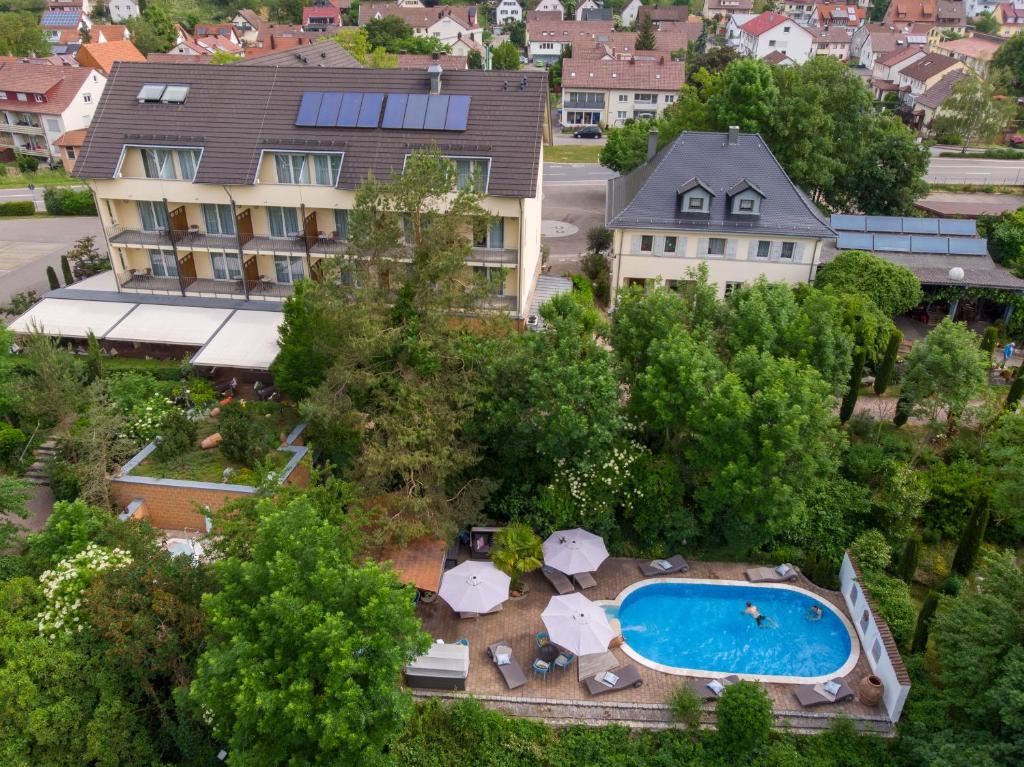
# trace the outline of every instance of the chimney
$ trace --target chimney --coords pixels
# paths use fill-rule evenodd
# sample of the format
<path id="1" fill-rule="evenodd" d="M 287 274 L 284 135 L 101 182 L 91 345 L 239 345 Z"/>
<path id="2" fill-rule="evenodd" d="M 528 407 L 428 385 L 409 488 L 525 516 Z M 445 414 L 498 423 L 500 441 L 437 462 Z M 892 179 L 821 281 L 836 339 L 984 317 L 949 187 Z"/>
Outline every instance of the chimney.
<path id="1" fill-rule="evenodd" d="M 440 64 L 438 53 L 432 53 L 432 62 L 427 70 L 430 77 L 430 93 L 436 95 L 441 93 L 441 79 L 443 70 Z"/>
<path id="2" fill-rule="evenodd" d="M 737 145 L 738 141 L 739 131 L 739 126 L 732 125 L 728 129 L 728 137 L 727 141 L 728 145 Z"/>
<path id="3" fill-rule="evenodd" d="M 654 130 L 650 130 L 648 133 L 647 152 L 646 160 L 649 161 L 653 159 L 657 151 L 658 137 L 658 131 Z"/>

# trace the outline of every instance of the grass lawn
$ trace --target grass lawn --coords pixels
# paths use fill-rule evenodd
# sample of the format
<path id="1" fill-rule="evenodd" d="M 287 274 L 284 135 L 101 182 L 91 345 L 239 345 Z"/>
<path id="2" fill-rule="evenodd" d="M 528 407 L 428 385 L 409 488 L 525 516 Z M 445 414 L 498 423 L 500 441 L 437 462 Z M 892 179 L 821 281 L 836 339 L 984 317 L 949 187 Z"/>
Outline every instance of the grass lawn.
<path id="1" fill-rule="evenodd" d="M 227 458 L 219 447 L 205 450 L 197 446 L 184 454 L 165 459 L 154 453 L 131 472 L 134 476 L 146 476 L 206 482 L 224 482 L 224 470 L 229 468 L 234 471 L 226 481 L 235 484 L 255 484 L 259 478 L 253 471 Z M 298 422 L 298 415 L 293 408 L 283 406 L 278 403 L 248 403 L 245 408 L 254 410 L 254 417 L 264 421 L 267 453 L 264 461 L 269 468 L 280 472 L 291 457 L 291 453 L 278 451 L 280 433 L 287 434 Z M 219 423 L 216 418 L 206 418 L 198 424 L 198 437 L 197 442 L 218 431 Z"/>
<path id="2" fill-rule="evenodd" d="M 603 145 L 596 143 L 592 145 L 561 145 L 544 147 L 544 161 L 555 163 L 598 163 L 601 149 Z"/>
<path id="3" fill-rule="evenodd" d="M 52 171 L 41 166 L 36 173 L 23 174 L 19 173 L 10 175 L 0 173 L 0 188 L 18 188 L 27 187 L 30 183 L 38 187 L 46 187 L 71 185 L 82 186 L 81 180 L 69 177 L 63 170 Z"/>

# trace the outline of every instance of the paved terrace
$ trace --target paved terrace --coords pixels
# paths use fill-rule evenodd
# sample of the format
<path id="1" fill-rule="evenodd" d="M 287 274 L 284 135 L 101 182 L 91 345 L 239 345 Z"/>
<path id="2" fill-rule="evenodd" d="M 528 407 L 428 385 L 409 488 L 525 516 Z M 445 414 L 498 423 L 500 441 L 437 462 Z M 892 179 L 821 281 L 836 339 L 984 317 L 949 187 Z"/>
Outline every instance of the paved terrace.
<path id="1" fill-rule="evenodd" d="M 532 674 L 530 667 L 535 657 L 535 633 L 545 630 L 540 615 L 554 591 L 538 570 L 525 577 L 530 589 L 526 598 L 506 601 L 501 612 L 462 621 L 440 597 L 433 604 L 418 604 L 417 611 L 425 630 L 435 638 L 451 643 L 461 638 L 469 639 L 470 669 L 465 692 L 412 690 L 417 697 L 435 696 L 449 698 L 470 694 L 489 706 L 510 714 L 543 719 L 553 724 L 605 724 L 615 722 L 637 727 L 663 728 L 674 725 L 666 705 L 672 694 L 688 679 L 637 665 L 644 681 L 643 687 L 607 693 L 594 699 L 577 679 L 578 658 L 566 673 L 552 668 L 546 680 Z M 867 707 L 858 701 L 822 706 L 802 711 L 794 696 L 792 684 L 763 684 L 774 704 L 777 725 L 808 733 L 829 727 L 837 717 L 849 717 L 858 728 L 890 735 L 892 728 L 883 706 Z M 584 592 L 591 600 L 614 599 L 625 587 L 642 579 L 635 559 L 608 558 L 595 575 L 598 585 Z M 525 686 L 509 691 L 494 663 L 486 657 L 486 646 L 503 639 L 508 639 L 514 656 L 530 679 Z M 745 581 L 744 564 L 689 561 L 690 572 L 670 577 Z M 836 605 L 852 623 L 840 594 L 817 587 L 802 575 L 795 584 Z M 863 647 L 856 667 L 845 679 L 853 689 L 870 672 Z M 714 703 L 705 706 L 704 725 L 714 724 Z M 634 663 L 619 648 L 612 651 L 623 665 Z"/>

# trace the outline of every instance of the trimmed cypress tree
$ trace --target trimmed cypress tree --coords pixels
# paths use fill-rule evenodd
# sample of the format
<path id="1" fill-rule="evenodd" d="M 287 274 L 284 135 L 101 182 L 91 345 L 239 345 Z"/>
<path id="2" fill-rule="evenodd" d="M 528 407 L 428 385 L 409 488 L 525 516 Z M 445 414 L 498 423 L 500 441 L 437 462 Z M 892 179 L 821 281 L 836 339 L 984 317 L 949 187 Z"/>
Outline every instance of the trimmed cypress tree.
<path id="1" fill-rule="evenodd" d="M 49 284 L 51 290 L 56 290 L 60 288 L 60 285 L 57 276 L 56 272 L 52 266 L 47 266 L 46 271 L 47 277 Z"/>
<path id="2" fill-rule="evenodd" d="M 921 542 L 917 536 L 912 535 L 908 538 L 904 547 L 898 567 L 898 576 L 908 584 L 912 583 L 918 566 Z"/>
<path id="3" fill-rule="evenodd" d="M 876 395 L 882 395 L 889 385 L 903 338 L 903 334 L 897 329 L 893 327 L 882 361 L 878 367 L 874 384 L 874 391 Z"/>
<path id="4" fill-rule="evenodd" d="M 65 285 L 73 285 L 74 279 L 68 258 L 62 255 L 60 260 L 62 273 Z"/>
<path id="5" fill-rule="evenodd" d="M 642 18 L 638 27 L 638 32 L 635 44 L 635 50 L 654 50 L 656 47 L 656 34 L 652 18 L 649 14 L 645 14 Z"/>
<path id="6" fill-rule="evenodd" d="M 1024 393 L 1024 366 L 1020 366 L 1017 370 L 1016 374 L 1011 384 L 1006 401 L 1006 409 L 1011 410 L 1015 410 Z"/>
<path id="7" fill-rule="evenodd" d="M 102 364 L 101 349 L 97 339 L 93 332 L 89 331 L 87 338 L 87 354 L 85 360 L 85 365 L 86 383 L 89 384 L 102 376 Z"/>
<path id="8" fill-rule="evenodd" d="M 969 575 L 977 560 L 981 545 L 983 541 L 989 518 L 988 498 L 979 500 L 966 525 L 959 542 L 952 562 L 951 571 L 965 577 Z"/>
<path id="9" fill-rule="evenodd" d="M 905 424 L 909 417 L 911 410 L 910 404 L 905 397 L 901 396 L 898 401 L 893 421 L 896 426 L 899 427 Z"/>
<path id="10" fill-rule="evenodd" d="M 842 401 L 839 415 L 840 421 L 844 423 L 850 418 L 854 411 L 855 405 L 859 396 L 859 390 L 861 383 L 861 379 L 866 359 L 866 355 L 865 351 L 861 349 L 856 352 L 854 357 L 848 390 Z"/>
<path id="11" fill-rule="evenodd" d="M 933 591 L 929 591 L 918 615 L 911 646 L 911 651 L 916 653 L 926 651 L 929 635 L 930 625 L 939 604 L 939 595 Z"/>
<path id="12" fill-rule="evenodd" d="M 987 352 L 991 357 L 995 351 L 999 336 L 999 331 L 997 327 L 993 325 L 989 325 L 986 329 L 983 335 L 981 343 L 981 349 Z"/>

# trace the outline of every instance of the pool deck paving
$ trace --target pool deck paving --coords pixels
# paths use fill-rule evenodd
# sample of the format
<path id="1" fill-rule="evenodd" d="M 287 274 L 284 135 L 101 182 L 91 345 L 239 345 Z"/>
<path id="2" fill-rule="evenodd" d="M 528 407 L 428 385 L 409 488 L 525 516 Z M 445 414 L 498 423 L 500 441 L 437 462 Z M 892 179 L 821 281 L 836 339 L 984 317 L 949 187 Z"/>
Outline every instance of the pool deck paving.
<path id="1" fill-rule="evenodd" d="M 577 661 L 565 672 L 553 668 L 544 679 L 530 670 L 536 656 L 535 633 L 545 630 L 540 615 L 555 591 L 539 571 L 526 575 L 527 596 L 506 601 L 500 612 L 462 621 L 442 599 L 416 607 L 424 629 L 436 639 L 452 642 L 466 638 L 470 649 L 470 668 L 465 692 L 414 690 L 415 696 L 452 698 L 470 694 L 488 705 L 511 714 L 544 719 L 554 723 L 602 724 L 616 722 L 642 727 L 673 727 L 667 704 L 673 693 L 691 678 L 658 671 L 634 662 L 620 649 L 611 650 L 621 665 L 636 664 L 644 682 L 641 687 L 606 693 L 594 698 L 577 678 Z M 766 683 L 762 684 L 773 702 L 778 725 L 801 731 L 814 731 L 826 728 L 838 717 L 849 717 L 858 728 L 889 734 L 891 726 L 883 706 L 868 707 L 857 700 L 802 710 L 793 693 L 794 684 Z M 608 558 L 594 575 L 598 585 L 581 593 L 593 600 L 614 600 L 624 588 L 642 579 L 636 559 Z M 486 646 L 506 639 L 529 680 L 525 686 L 509 691 L 495 665 L 486 657 Z M 743 564 L 689 560 L 690 572 L 668 577 L 682 580 L 699 579 L 746 582 Z M 851 622 L 840 593 L 818 588 L 802 575 L 794 584 L 833 604 Z M 863 647 L 856 665 L 844 678 L 853 690 L 870 671 Z M 705 725 L 714 725 L 714 703 L 705 706 Z"/>

